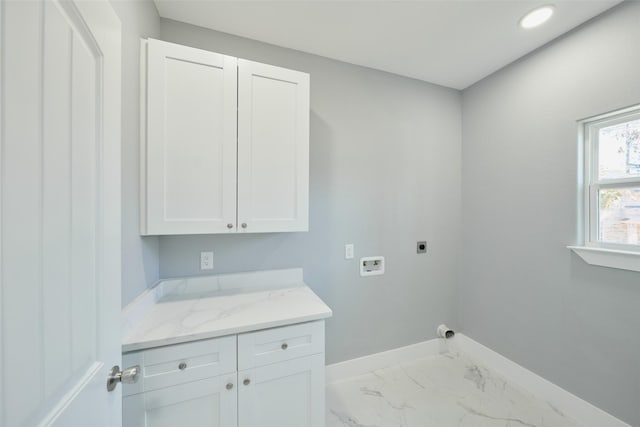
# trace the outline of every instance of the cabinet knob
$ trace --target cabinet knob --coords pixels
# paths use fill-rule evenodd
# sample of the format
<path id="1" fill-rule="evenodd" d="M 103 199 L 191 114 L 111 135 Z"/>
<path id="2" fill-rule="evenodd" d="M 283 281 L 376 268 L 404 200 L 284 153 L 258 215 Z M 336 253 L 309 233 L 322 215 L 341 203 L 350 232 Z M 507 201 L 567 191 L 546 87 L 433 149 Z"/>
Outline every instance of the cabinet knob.
<path id="1" fill-rule="evenodd" d="M 282 350 L 286 350 L 288 348 L 288 344 L 287 343 L 283 343 L 281 346 Z"/>
<path id="2" fill-rule="evenodd" d="M 185 370 L 187 368 L 187 364 L 185 362 L 181 362 L 178 367 L 179 367 L 180 370 Z"/>
<path id="3" fill-rule="evenodd" d="M 246 386 L 250 384 L 250 380 L 249 379 L 245 379 L 243 382 L 244 385 Z"/>
<path id="4" fill-rule="evenodd" d="M 232 229 L 233 228 L 233 224 L 232 223 L 228 223 L 227 226 L 228 229 Z"/>
<path id="5" fill-rule="evenodd" d="M 229 390 L 231 390 L 233 387 L 234 386 L 233 383 L 227 383 L 226 385 L 226 389 Z"/>
<path id="6" fill-rule="evenodd" d="M 242 228 L 246 229 L 247 227 L 247 223 L 242 223 L 241 226 Z"/>

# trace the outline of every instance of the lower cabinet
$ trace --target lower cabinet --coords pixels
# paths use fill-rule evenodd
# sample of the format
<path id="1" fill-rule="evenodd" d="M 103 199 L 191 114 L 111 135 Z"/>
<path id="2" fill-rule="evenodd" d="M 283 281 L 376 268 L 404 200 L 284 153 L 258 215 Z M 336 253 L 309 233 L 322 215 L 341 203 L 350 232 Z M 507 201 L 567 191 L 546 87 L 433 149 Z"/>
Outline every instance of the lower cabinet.
<path id="1" fill-rule="evenodd" d="M 237 393 L 235 387 L 235 375 L 230 379 L 226 377 L 217 377 L 200 380 L 125 397 L 123 401 L 123 427 L 228 427 L 237 425 Z"/>
<path id="2" fill-rule="evenodd" d="M 123 401 L 123 427 L 324 427 L 325 392 L 324 383 L 324 321 L 316 321 L 260 331 L 145 350 L 123 355 L 123 364 L 139 364 L 143 370 L 139 382 L 132 385 L 125 385 Z"/>
<path id="3" fill-rule="evenodd" d="M 238 427 L 324 427 L 324 354 L 310 356 L 238 372 L 239 385 L 238 396 Z"/>

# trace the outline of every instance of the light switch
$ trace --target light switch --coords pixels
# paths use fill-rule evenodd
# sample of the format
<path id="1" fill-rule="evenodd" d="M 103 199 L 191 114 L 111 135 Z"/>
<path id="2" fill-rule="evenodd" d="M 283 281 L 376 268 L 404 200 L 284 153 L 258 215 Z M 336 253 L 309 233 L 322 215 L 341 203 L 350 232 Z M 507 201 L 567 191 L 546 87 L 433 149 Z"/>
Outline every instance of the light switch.
<path id="1" fill-rule="evenodd" d="M 354 257 L 354 244 L 345 244 L 345 259 L 353 259 Z"/>
<path id="2" fill-rule="evenodd" d="M 214 269 L 213 260 L 213 252 L 201 252 L 201 256 L 200 260 L 201 264 L 201 270 L 212 270 Z"/>

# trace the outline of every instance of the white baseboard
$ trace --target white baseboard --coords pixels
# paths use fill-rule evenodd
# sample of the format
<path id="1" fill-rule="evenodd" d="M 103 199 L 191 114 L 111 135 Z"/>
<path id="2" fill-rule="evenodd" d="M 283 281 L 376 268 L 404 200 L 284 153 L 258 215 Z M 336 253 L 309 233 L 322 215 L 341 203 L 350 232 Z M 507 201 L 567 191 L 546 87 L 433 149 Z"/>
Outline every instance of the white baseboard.
<path id="1" fill-rule="evenodd" d="M 491 370 L 498 373 L 513 383 L 521 387 L 540 399 L 548 402 L 558 408 L 569 417 L 587 426 L 610 427 L 631 427 L 631 426 L 523 367 L 468 337 L 459 333 L 451 340 L 435 339 L 330 365 L 326 366 L 326 384 L 337 382 L 368 373 L 372 371 L 411 361 L 421 357 L 433 356 L 451 351 L 458 351 L 467 355 Z"/>
<path id="2" fill-rule="evenodd" d="M 326 366 L 326 382 L 331 383 L 336 382 L 360 375 L 368 373 L 375 370 L 381 369 L 420 358 L 441 354 L 448 351 L 446 344 L 440 339 L 434 339 L 415 344 L 365 356 Z"/>
<path id="3" fill-rule="evenodd" d="M 632 427 L 604 411 L 512 361 L 487 347 L 486 347 L 463 334 L 458 333 L 453 339 L 447 341 L 451 350 L 457 350 L 468 355 L 491 370 L 500 374 L 510 381 L 528 391 L 540 399 L 548 402 L 558 408 L 568 416 L 587 426 L 610 427 Z"/>

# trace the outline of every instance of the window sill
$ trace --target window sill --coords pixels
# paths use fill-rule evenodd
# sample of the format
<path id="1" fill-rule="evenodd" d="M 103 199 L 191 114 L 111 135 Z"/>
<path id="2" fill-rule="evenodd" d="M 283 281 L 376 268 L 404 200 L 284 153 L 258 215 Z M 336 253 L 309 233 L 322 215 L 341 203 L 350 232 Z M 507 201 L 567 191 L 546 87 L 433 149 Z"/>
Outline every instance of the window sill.
<path id="1" fill-rule="evenodd" d="M 593 265 L 639 272 L 640 272 L 640 252 L 627 251 L 583 246 L 566 246 L 582 258 L 588 264 Z"/>

